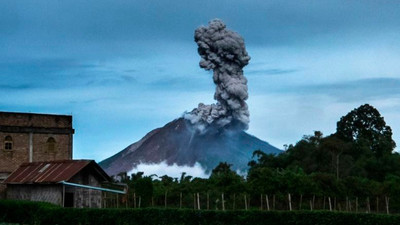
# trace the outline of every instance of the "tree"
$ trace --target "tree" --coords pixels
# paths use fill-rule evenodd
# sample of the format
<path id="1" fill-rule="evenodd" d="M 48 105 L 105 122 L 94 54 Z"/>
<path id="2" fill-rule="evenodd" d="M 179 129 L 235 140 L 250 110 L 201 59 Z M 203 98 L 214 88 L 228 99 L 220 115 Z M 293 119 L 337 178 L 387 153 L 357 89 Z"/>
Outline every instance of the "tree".
<path id="1" fill-rule="evenodd" d="M 140 179 L 136 180 L 135 185 L 136 194 L 141 200 L 141 207 L 151 206 L 151 199 L 153 195 L 153 185 L 152 178 L 148 176 L 144 176 L 146 177 L 141 177 Z"/>
<path id="2" fill-rule="evenodd" d="M 224 210 L 224 201 L 229 200 L 233 198 L 234 203 L 235 193 L 243 193 L 245 190 L 244 179 L 240 176 L 234 171 L 230 169 L 232 165 L 225 162 L 220 162 L 215 169 L 212 170 L 212 173 L 209 179 L 211 184 L 215 190 L 221 193 L 224 197 L 221 198 L 222 203 L 222 207 Z"/>
<path id="3" fill-rule="evenodd" d="M 350 142 L 367 144 L 370 150 L 378 157 L 380 157 L 387 153 L 391 153 L 396 146 L 396 145 L 392 138 L 392 132 L 391 127 L 385 124 L 384 118 L 379 114 L 378 110 L 368 104 L 364 104 L 348 113 L 347 115 L 342 117 L 337 123 L 337 130 L 336 135 L 343 140 Z"/>
<path id="4" fill-rule="evenodd" d="M 332 135 L 327 137 L 322 141 L 321 148 L 325 153 L 329 153 L 331 156 L 331 158 L 332 172 L 336 174 L 336 179 L 339 179 L 341 170 L 343 171 L 343 167 L 344 167 L 343 163 L 341 163 L 341 159 L 345 156 L 342 155 L 346 153 L 349 149 L 349 145 L 345 142 L 343 140 L 339 139 L 334 135 Z M 352 164 L 354 163 L 349 163 Z"/>
<path id="5" fill-rule="evenodd" d="M 242 188 L 242 186 L 243 178 L 231 169 L 232 164 L 229 164 L 225 162 L 220 162 L 214 170 L 213 168 L 210 178 L 211 183 L 215 186 L 217 190 L 230 194 L 230 193 L 239 192 Z"/>

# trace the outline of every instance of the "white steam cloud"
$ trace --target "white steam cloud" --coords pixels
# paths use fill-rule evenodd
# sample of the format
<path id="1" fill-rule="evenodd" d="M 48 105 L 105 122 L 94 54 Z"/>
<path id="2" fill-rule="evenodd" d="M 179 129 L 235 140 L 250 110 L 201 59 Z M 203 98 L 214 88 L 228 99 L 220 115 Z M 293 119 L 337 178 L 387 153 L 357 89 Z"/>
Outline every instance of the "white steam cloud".
<path id="1" fill-rule="evenodd" d="M 218 103 L 208 105 L 201 103 L 194 109 L 190 112 L 184 114 L 184 118 L 190 121 L 199 131 L 203 131 L 210 126 L 218 128 L 229 127 L 233 127 L 243 130 L 248 129 L 249 119 L 249 112 L 248 107 L 245 101 L 248 97 L 247 79 L 243 76 L 243 67 L 247 65 L 250 59 L 245 47 L 243 38 L 237 33 L 227 29 L 225 24 L 219 19 L 210 20 L 208 27 L 201 26 L 195 30 L 195 41 L 198 46 L 198 52 L 201 57 L 200 66 L 206 70 L 213 70 L 213 79 L 216 87 L 214 98 Z"/>
<path id="2" fill-rule="evenodd" d="M 147 164 L 145 163 L 139 164 L 129 172 L 128 173 L 129 175 L 133 173 L 142 172 L 143 172 L 145 176 L 149 176 L 155 174 L 159 177 L 164 176 L 162 175 L 167 175 L 170 177 L 176 178 L 180 178 L 182 173 L 185 172 L 187 177 L 188 176 L 204 178 L 208 178 L 209 176 L 198 162 L 195 163 L 193 167 L 189 166 L 178 166 L 177 164 L 169 165 L 164 161 L 163 162 L 156 164 Z"/>

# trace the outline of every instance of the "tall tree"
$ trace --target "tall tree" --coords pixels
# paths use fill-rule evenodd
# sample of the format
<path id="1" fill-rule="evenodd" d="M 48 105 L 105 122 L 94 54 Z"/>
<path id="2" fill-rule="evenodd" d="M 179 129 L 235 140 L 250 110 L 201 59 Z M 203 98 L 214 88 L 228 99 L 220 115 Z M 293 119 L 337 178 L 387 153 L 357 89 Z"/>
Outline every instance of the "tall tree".
<path id="1" fill-rule="evenodd" d="M 378 110 L 368 104 L 364 104 L 348 113 L 347 115 L 343 116 L 337 124 L 337 131 L 336 133 L 338 137 L 345 141 L 352 142 L 365 145 L 378 157 L 380 157 L 387 153 L 391 153 L 396 146 L 396 145 L 392 138 L 392 132 L 391 127 L 387 125 L 383 118 L 380 114 Z"/>

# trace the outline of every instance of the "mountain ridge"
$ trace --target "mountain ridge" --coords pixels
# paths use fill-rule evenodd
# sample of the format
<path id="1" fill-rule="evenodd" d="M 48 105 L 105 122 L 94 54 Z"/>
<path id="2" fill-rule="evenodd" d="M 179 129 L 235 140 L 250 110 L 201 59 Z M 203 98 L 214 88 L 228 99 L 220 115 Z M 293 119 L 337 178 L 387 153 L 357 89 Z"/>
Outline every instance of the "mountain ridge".
<path id="1" fill-rule="evenodd" d="M 197 162 L 209 173 L 220 161 L 231 163 L 233 169 L 242 171 L 247 170 L 247 163 L 251 160 L 252 154 L 255 150 L 261 150 L 267 153 L 279 154 L 281 150 L 258 138 L 243 131 L 221 130 L 216 130 L 202 134 L 196 131 L 188 121 L 182 118 L 178 118 L 168 123 L 164 126 L 151 131 L 138 141 L 128 146 L 124 149 L 112 156 L 100 162 L 99 165 L 110 175 L 116 175 L 122 172 L 129 172 L 138 165 L 142 163 L 151 164 L 157 164 L 164 161 L 169 165 L 177 164 L 179 166 L 185 165 L 192 166 Z"/>

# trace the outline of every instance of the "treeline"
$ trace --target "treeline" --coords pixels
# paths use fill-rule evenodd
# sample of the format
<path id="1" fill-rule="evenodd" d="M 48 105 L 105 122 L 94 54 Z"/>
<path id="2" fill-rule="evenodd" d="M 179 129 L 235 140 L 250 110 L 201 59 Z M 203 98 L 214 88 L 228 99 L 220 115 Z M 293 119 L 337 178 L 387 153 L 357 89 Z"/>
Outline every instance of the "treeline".
<path id="1" fill-rule="evenodd" d="M 128 184 L 128 195 L 117 201 L 111 197 L 108 202 L 108 206 L 121 206 L 137 208 L 149 207 L 182 208 L 227 210 L 244 209 L 279 210 L 319 210 L 390 213 L 400 211 L 400 155 L 393 151 L 396 145 L 392 138 L 391 128 L 385 123 L 384 119 L 374 107 L 367 104 L 355 109 L 340 119 L 337 124 L 337 129 L 335 133 L 324 137 L 321 132 L 315 131 L 313 135 L 305 136 L 294 145 L 286 146 L 286 151 L 278 155 L 269 155 L 258 150 L 254 152 L 253 160 L 249 162 L 249 173 L 244 177 L 231 170 L 231 164 L 222 162 L 213 170 L 209 179 L 194 178 L 183 173 L 181 178 L 144 176 L 142 172 L 130 175 L 120 173 L 119 180 Z"/>

